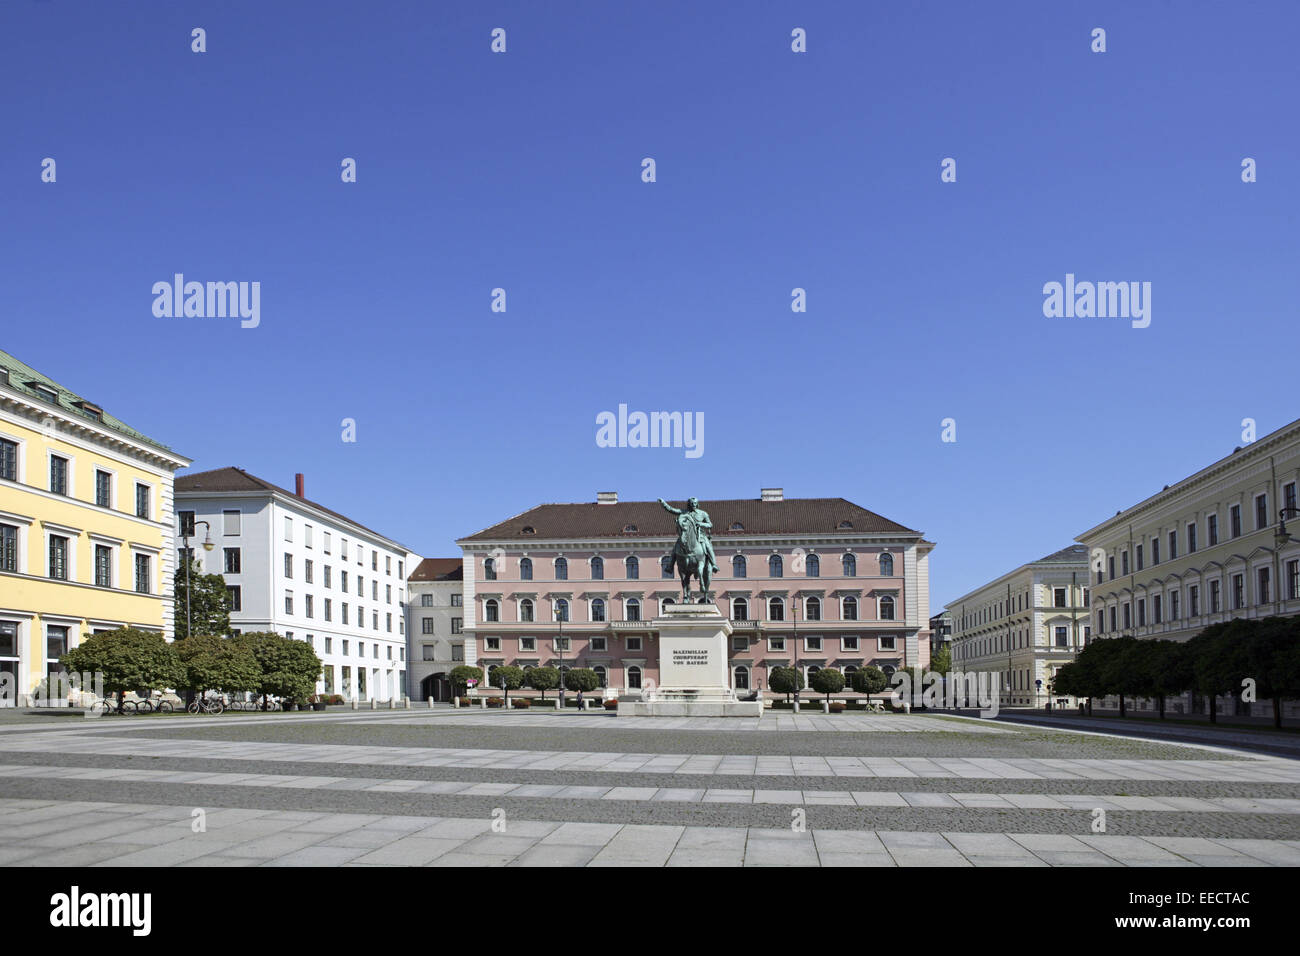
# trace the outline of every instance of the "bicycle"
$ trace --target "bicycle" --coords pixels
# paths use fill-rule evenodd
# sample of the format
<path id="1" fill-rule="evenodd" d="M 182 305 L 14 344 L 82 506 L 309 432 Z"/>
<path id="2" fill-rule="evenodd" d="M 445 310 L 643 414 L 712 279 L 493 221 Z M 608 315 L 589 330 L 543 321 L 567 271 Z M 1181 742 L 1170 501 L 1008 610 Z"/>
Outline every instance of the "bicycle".
<path id="1" fill-rule="evenodd" d="M 219 715 L 225 711 L 225 705 L 219 698 L 197 697 L 189 704 L 188 713 L 196 715 L 200 713 L 204 713 L 212 715 Z"/>

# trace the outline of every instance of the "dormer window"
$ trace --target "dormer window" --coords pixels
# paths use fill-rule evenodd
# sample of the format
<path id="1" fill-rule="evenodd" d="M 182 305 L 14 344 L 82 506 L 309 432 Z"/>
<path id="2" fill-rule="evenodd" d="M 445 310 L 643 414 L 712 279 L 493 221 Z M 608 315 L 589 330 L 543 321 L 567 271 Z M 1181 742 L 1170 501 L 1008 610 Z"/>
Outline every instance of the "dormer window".
<path id="1" fill-rule="evenodd" d="M 846 520 L 839 523 L 837 527 L 838 530 L 852 530 L 854 526 L 852 522 Z"/>
<path id="2" fill-rule="evenodd" d="M 28 384 L 38 396 L 48 402 L 53 403 L 57 403 L 57 392 L 48 386 L 41 383 L 33 382 Z"/>
<path id="3" fill-rule="evenodd" d="M 735 532 L 739 532 L 744 531 L 744 527 L 742 523 L 738 522 L 733 522 L 730 526 L 730 530 Z"/>
<path id="4" fill-rule="evenodd" d="M 525 526 L 521 529 L 521 533 L 527 535 L 531 535 L 535 534 L 535 528 L 532 526 Z"/>
<path id="5" fill-rule="evenodd" d="M 638 531 L 638 527 L 634 524 L 627 524 L 623 529 L 623 533 L 635 533 Z"/>
<path id="6" fill-rule="evenodd" d="M 91 403 L 83 401 L 75 403 L 87 417 L 97 422 L 102 422 L 103 418 L 102 409 Z"/>

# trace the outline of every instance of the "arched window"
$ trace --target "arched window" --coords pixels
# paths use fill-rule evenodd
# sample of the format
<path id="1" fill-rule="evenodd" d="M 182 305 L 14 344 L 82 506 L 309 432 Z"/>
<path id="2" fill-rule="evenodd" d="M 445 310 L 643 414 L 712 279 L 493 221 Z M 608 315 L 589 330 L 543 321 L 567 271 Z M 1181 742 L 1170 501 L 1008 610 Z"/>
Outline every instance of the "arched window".
<path id="1" fill-rule="evenodd" d="M 567 622 L 570 620 L 569 613 L 569 603 L 567 599 L 560 598 L 556 600 L 555 605 L 558 621 Z"/>
<path id="2" fill-rule="evenodd" d="M 881 576 L 893 576 L 894 572 L 894 565 L 893 556 L 887 552 L 880 555 L 879 564 Z"/>
<path id="3" fill-rule="evenodd" d="M 594 598 L 591 603 L 591 620 L 594 622 L 604 622 L 606 619 L 605 615 L 606 607 L 604 599 L 600 598 Z"/>
<path id="4" fill-rule="evenodd" d="M 816 665 L 811 665 L 807 667 L 806 675 L 807 673 L 807 681 L 810 686 L 812 682 L 811 679 L 814 674 L 818 672 L 821 668 Z"/>
<path id="5" fill-rule="evenodd" d="M 625 558 L 626 577 L 629 579 L 639 579 L 639 560 L 635 555 Z"/>
<path id="6" fill-rule="evenodd" d="M 484 558 L 484 572 L 485 580 L 497 580 L 497 573 L 495 563 L 495 559 L 491 558 Z"/>
<path id="7" fill-rule="evenodd" d="M 663 599 L 662 603 L 665 607 L 676 604 L 676 600 L 671 597 Z"/>
<path id="8" fill-rule="evenodd" d="M 808 597 L 805 603 L 805 620 L 810 621 L 821 621 L 821 602 L 819 598 L 815 597 Z"/>
<path id="9" fill-rule="evenodd" d="M 737 666 L 734 670 L 734 688 L 737 690 L 749 690 L 749 669 L 744 666 Z"/>
<path id="10" fill-rule="evenodd" d="M 666 555 L 660 560 L 661 568 L 661 577 L 666 578 L 672 578 L 674 574 L 674 563 L 671 555 Z"/>
<path id="11" fill-rule="evenodd" d="M 591 580 L 603 580 L 604 576 L 604 567 L 603 558 L 596 556 L 590 560 Z"/>
<path id="12" fill-rule="evenodd" d="M 607 669 L 603 666 L 596 666 L 592 668 L 597 677 L 599 687 L 607 687 Z"/>
<path id="13" fill-rule="evenodd" d="M 484 603 L 485 622 L 499 622 L 499 605 L 497 599 L 489 599 Z"/>
<path id="14" fill-rule="evenodd" d="M 526 598 L 520 601 L 520 620 L 523 622 L 530 622 L 534 621 L 534 604 L 532 600 Z"/>
<path id="15" fill-rule="evenodd" d="M 846 688 L 852 689 L 852 679 L 858 668 L 853 665 L 846 665 L 843 670 Z"/>
<path id="16" fill-rule="evenodd" d="M 769 577 L 778 578 L 783 577 L 783 563 L 780 554 L 773 554 L 768 558 L 769 570 Z"/>
<path id="17" fill-rule="evenodd" d="M 738 554 L 733 556 L 732 561 L 732 574 L 734 578 L 747 578 L 747 563 L 744 555 Z"/>
<path id="18" fill-rule="evenodd" d="M 563 557 L 559 557 L 554 560 L 555 580 L 568 580 L 568 575 L 567 560 Z"/>
<path id="19" fill-rule="evenodd" d="M 806 558 L 805 563 L 806 577 L 819 577 L 820 571 L 820 563 L 818 555 L 814 554 L 809 554 Z"/>
<path id="20" fill-rule="evenodd" d="M 842 570 L 843 576 L 848 577 L 856 576 L 856 558 L 854 554 L 850 553 L 845 553 L 842 557 Z"/>
<path id="21" fill-rule="evenodd" d="M 858 620 L 858 606 L 856 597 L 850 596 L 846 596 L 842 601 L 842 620 Z"/>
<path id="22" fill-rule="evenodd" d="M 625 608 L 626 620 L 631 621 L 640 621 L 641 617 L 640 613 L 641 609 L 639 598 L 630 598 L 626 600 Z"/>
<path id="23" fill-rule="evenodd" d="M 891 679 L 896 669 L 891 665 L 884 665 L 881 669 L 887 678 Z"/>
<path id="24" fill-rule="evenodd" d="M 732 599 L 732 620 L 741 621 L 748 620 L 748 604 L 747 599 L 738 597 Z"/>
<path id="25" fill-rule="evenodd" d="M 521 580 L 533 580 L 533 563 L 531 559 L 526 557 L 520 559 L 519 567 L 520 577 Z"/>
<path id="26" fill-rule="evenodd" d="M 628 689 L 641 689 L 641 668 L 634 665 L 627 668 L 626 674 L 627 682 Z"/>
<path id="27" fill-rule="evenodd" d="M 887 595 L 880 598 L 879 605 L 879 620 L 895 620 L 895 601 L 893 597 Z"/>
<path id="28" fill-rule="evenodd" d="M 734 532 L 740 532 L 744 530 L 744 525 L 740 522 L 733 522 L 730 526 L 730 530 Z"/>
<path id="29" fill-rule="evenodd" d="M 499 681 L 497 677 L 497 672 L 500 665 L 492 665 L 487 672 L 487 682 L 489 687 L 494 687 L 499 685 Z"/>
<path id="30" fill-rule="evenodd" d="M 782 598 L 773 596 L 769 599 L 768 606 L 768 612 L 769 620 L 774 621 L 784 621 L 784 602 Z"/>

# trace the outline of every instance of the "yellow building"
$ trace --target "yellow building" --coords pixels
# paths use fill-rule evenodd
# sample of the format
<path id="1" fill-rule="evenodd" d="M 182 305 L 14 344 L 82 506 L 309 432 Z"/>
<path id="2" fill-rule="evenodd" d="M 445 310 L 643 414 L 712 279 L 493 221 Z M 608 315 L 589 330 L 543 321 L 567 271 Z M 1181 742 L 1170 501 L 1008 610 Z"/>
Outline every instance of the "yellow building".
<path id="1" fill-rule="evenodd" d="M 191 461 L 123 424 L 95 404 L 74 394 L 0 349 L 0 707 L 21 703 L 57 664 L 58 657 L 90 633 L 127 625 L 159 631 L 171 639 L 173 630 L 173 568 L 174 558 L 173 475 Z"/>

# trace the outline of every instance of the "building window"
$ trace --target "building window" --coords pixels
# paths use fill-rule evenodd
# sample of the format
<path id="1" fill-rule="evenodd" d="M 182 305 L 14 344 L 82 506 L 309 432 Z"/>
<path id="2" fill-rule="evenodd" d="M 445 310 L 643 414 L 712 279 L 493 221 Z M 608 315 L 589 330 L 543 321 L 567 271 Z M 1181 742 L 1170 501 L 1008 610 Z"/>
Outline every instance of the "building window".
<path id="1" fill-rule="evenodd" d="M 489 651 L 500 652 L 500 637 L 489 637 L 485 639 L 485 650 Z"/>
<path id="2" fill-rule="evenodd" d="M 605 622 L 606 609 L 604 599 L 596 598 L 591 601 L 591 620 L 594 622 Z"/>
<path id="3" fill-rule="evenodd" d="M 238 548 L 223 548 L 223 563 L 224 573 L 231 574 L 236 574 L 241 573 L 241 550 Z"/>
<path id="4" fill-rule="evenodd" d="M 660 559 L 661 573 L 661 578 L 668 579 L 673 577 L 674 573 L 674 560 L 672 555 L 666 555 Z"/>
<path id="5" fill-rule="evenodd" d="M 533 563 L 531 559 L 526 557 L 520 559 L 519 566 L 520 580 L 533 580 Z"/>
<path id="6" fill-rule="evenodd" d="M 748 619 L 748 601 L 744 598 L 738 597 L 732 599 L 732 612 L 731 616 L 732 620 L 743 621 Z"/>
<path id="7" fill-rule="evenodd" d="M 1069 646 L 1068 635 L 1068 629 L 1062 625 L 1055 627 L 1055 640 L 1057 648 L 1065 648 Z"/>
<path id="8" fill-rule="evenodd" d="M 805 560 L 805 569 L 807 577 L 819 577 L 820 573 L 820 566 L 819 557 L 815 554 L 808 554 Z"/>
<path id="9" fill-rule="evenodd" d="M 459 607 L 463 606 L 463 595 L 458 592 L 451 593 L 451 606 L 455 607 Z"/>
<path id="10" fill-rule="evenodd" d="M 50 491 L 55 494 L 67 496 L 68 492 L 68 459 L 51 455 L 50 460 Z"/>
<path id="11" fill-rule="evenodd" d="M 625 603 L 625 616 L 627 621 L 640 621 L 641 617 L 640 612 L 641 608 L 639 599 L 635 598 L 628 598 Z"/>
<path id="12" fill-rule="evenodd" d="M 845 635 L 841 637 L 841 651 L 852 651 L 856 652 L 859 648 L 859 637 L 851 635 Z"/>
<path id="13" fill-rule="evenodd" d="M 731 564 L 733 577 L 742 579 L 747 577 L 747 564 L 745 556 L 741 554 L 737 554 L 732 557 Z"/>
<path id="14" fill-rule="evenodd" d="M 1131 604 L 1126 601 L 1123 605 L 1123 617 L 1124 627 L 1126 630 L 1132 628 L 1132 613 Z"/>
<path id="15" fill-rule="evenodd" d="M 332 566 L 328 565 L 323 565 L 323 586 L 327 589 L 332 587 Z"/>
<path id="16" fill-rule="evenodd" d="M 328 598 L 324 598 L 324 621 L 332 621 L 332 599 Z"/>
<path id="17" fill-rule="evenodd" d="M 17 481 L 17 455 L 18 447 L 17 443 L 6 439 L 0 439 L 0 478 L 12 481 Z"/>
<path id="18" fill-rule="evenodd" d="M 820 652 L 822 649 L 822 638 L 819 636 L 809 636 L 805 638 L 805 651 L 815 651 Z"/>
<path id="19" fill-rule="evenodd" d="M 594 652 L 602 652 L 606 651 L 606 638 L 602 636 L 603 637 L 591 637 L 590 650 Z"/>
<path id="20" fill-rule="evenodd" d="M 769 577 L 774 578 L 779 578 L 783 576 L 783 563 L 780 554 L 773 554 L 768 558 L 769 570 Z"/>
<path id="21" fill-rule="evenodd" d="M 1121 575 L 1127 575 L 1130 573 L 1129 562 L 1129 552 L 1126 550 L 1121 553 Z"/>
<path id="22" fill-rule="evenodd" d="M 627 668 L 627 681 L 629 689 L 641 689 L 641 668 L 637 666 L 631 666 Z"/>
<path id="23" fill-rule="evenodd" d="M 112 508 L 112 474 L 101 470 L 95 470 L 95 502 L 98 507 Z"/>
<path id="24" fill-rule="evenodd" d="M 878 646 L 880 651 L 888 651 L 892 652 L 897 650 L 896 641 L 896 637 L 892 636 L 881 636 L 878 640 Z"/>
<path id="25" fill-rule="evenodd" d="M 768 618 L 772 621 L 784 621 L 784 600 L 780 597 L 775 596 L 768 599 Z"/>
<path id="26" fill-rule="evenodd" d="M 1177 529 L 1168 532 L 1169 556 L 1169 560 L 1176 560 L 1178 556 L 1178 540 Z"/>
<path id="27" fill-rule="evenodd" d="M 1163 623 L 1163 612 L 1162 595 L 1157 594 L 1152 597 L 1153 603 L 1153 617 L 1154 623 L 1159 624 Z"/>
<path id="28" fill-rule="evenodd" d="M 1271 569 L 1267 567 L 1262 567 L 1257 569 L 1257 604 L 1265 604 L 1271 602 Z"/>
<path id="29" fill-rule="evenodd" d="M 1211 514 L 1207 516 L 1207 537 L 1209 546 L 1213 546 L 1217 545 L 1219 540 L 1217 514 Z"/>
<path id="30" fill-rule="evenodd" d="M 520 649 L 521 652 L 534 652 L 536 649 L 536 637 L 522 637 L 519 639 Z"/>
<path id="31" fill-rule="evenodd" d="M 568 580 L 568 571 L 567 560 L 563 557 L 559 557 L 555 559 L 554 566 L 555 580 Z"/>
<path id="32" fill-rule="evenodd" d="M 96 545 L 94 559 L 94 582 L 96 586 L 107 588 L 112 586 L 112 549 L 105 545 Z"/>
<path id="33" fill-rule="evenodd" d="M 229 536 L 237 536 L 241 534 L 241 512 L 238 510 L 223 510 L 223 534 Z M 191 522 L 191 527 L 190 534 L 193 534 L 193 527 Z"/>
<path id="34" fill-rule="evenodd" d="M 499 621 L 499 606 L 496 599 L 488 599 L 484 604 L 484 618 L 485 622 L 494 623 Z"/>
<path id="35" fill-rule="evenodd" d="M 1138 571 L 1144 570 L 1144 548 L 1142 544 L 1138 544 L 1135 548 L 1136 567 Z"/>
<path id="36" fill-rule="evenodd" d="M 286 516 L 284 519 L 284 540 L 287 542 L 293 542 L 293 521 L 291 517 Z"/>
<path id="37" fill-rule="evenodd" d="M 785 649 L 785 638 L 783 637 L 769 637 L 768 641 L 769 651 L 774 652 L 783 652 Z"/>
<path id="38" fill-rule="evenodd" d="M 491 558 L 484 558 L 484 580 L 497 580 L 497 572 L 495 564 L 495 559 Z"/>
<path id="39" fill-rule="evenodd" d="M 566 623 L 570 621 L 570 614 L 569 603 L 567 599 L 561 598 L 556 600 L 554 606 L 557 620 Z"/>
<path id="40" fill-rule="evenodd" d="M 17 572 L 18 568 L 18 530 L 16 526 L 4 524 L 0 524 L 0 571 Z"/>
<path id="41" fill-rule="evenodd" d="M 749 690 L 749 671 L 747 667 L 743 666 L 737 666 L 734 670 L 734 684 L 736 690 Z"/>
<path id="42" fill-rule="evenodd" d="M 879 602 L 879 620 L 895 620 L 895 601 L 893 597 L 886 595 L 881 598 Z"/>
<path id="43" fill-rule="evenodd" d="M 1188 523 L 1186 528 L 1187 532 L 1187 541 L 1188 553 L 1195 553 L 1198 548 L 1198 527 L 1196 522 Z"/>
<path id="44" fill-rule="evenodd" d="M 638 652 L 642 650 L 642 639 L 639 637 L 627 637 L 626 642 L 627 650 Z"/>
<path id="45" fill-rule="evenodd" d="M 1236 503 L 1230 507 L 1230 535 L 1233 539 L 1239 537 L 1242 533 L 1241 506 Z"/>
<path id="46" fill-rule="evenodd" d="M 313 561 L 309 559 L 304 561 L 304 582 L 308 584 L 313 583 L 314 574 L 313 573 Z"/>
<path id="47" fill-rule="evenodd" d="M 293 593 L 287 590 L 284 595 L 284 613 L 291 616 L 294 612 L 293 605 Z"/>
<path id="48" fill-rule="evenodd" d="M 603 666 L 598 666 L 591 668 L 598 678 L 598 687 L 607 687 L 607 669 Z"/>
<path id="49" fill-rule="evenodd" d="M 630 556 L 625 559 L 625 573 L 627 579 L 634 580 L 639 578 L 639 559 L 635 556 Z"/>
<path id="50" fill-rule="evenodd" d="M 1245 607 L 1244 585 L 1244 576 L 1239 574 L 1232 577 L 1232 603 L 1233 609 L 1241 609 Z"/>
<path id="51" fill-rule="evenodd" d="M 856 576 L 856 558 L 854 554 L 850 553 L 845 553 L 842 557 L 842 574 L 846 577 L 852 577 Z"/>
<path id="52" fill-rule="evenodd" d="M 894 560 L 892 555 L 886 552 L 880 555 L 879 563 L 881 576 L 890 577 L 894 575 Z"/>
<path id="53" fill-rule="evenodd" d="M 152 593 L 151 580 L 151 556 L 144 554 L 137 554 L 134 559 L 135 571 L 135 592 L 147 594 Z"/>
<path id="54" fill-rule="evenodd" d="M 821 602 L 819 598 L 815 597 L 808 597 L 805 602 L 805 620 L 810 621 L 821 621 Z"/>
<path id="55" fill-rule="evenodd" d="M 590 571 L 592 580 L 604 580 L 604 565 L 603 558 L 596 556 L 590 560 Z"/>
<path id="56" fill-rule="evenodd" d="M 1107 559 L 1108 571 L 1108 580 L 1114 580 L 1116 576 L 1115 569 L 1115 559 L 1114 555 L 1109 555 Z M 1153 549 L 1153 563 L 1159 563 L 1158 553 L 1158 549 Z"/>
<path id="57" fill-rule="evenodd" d="M 68 538 L 60 536 L 52 535 L 49 538 L 49 577 L 54 579 L 63 580 L 68 580 Z"/>
<path id="58" fill-rule="evenodd" d="M 1287 600 L 1294 600 L 1300 597 L 1300 560 L 1292 560 L 1287 562 Z"/>
<path id="59" fill-rule="evenodd" d="M 233 586 L 228 585 L 227 588 L 229 604 L 229 609 L 232 613 L 242 611 L 242 592 L 241 587 L 237 585 Z"/>
<path id="60" fill-rule="evenodd" d="M 1269 522 L 1267 498 L 1267 494 L 1260 494 L 1255 497 L 1255 510 L 1256 530 L 1262 529 L 1268 526 Z"/>
<path id="61" fill-rule="evenodd" d="M 425 607 L 433 607 L 433 594 L 425 593 L 420 595 L 420 606 Z"/>
<path id="62" fill-rule="evenodd" d="M 304 609 L 305 617 L 310 618 L 314 618 L 314 597 L 311 595 L 306 595 Z"/>
<path id="63" fill-rule="evenodd" d="M 286 553 L 284 556 L 284 577 L 291 580 L 293 576 L 293 555 Z"/>
<path id="64" fill-rule="evenodd" d="M 1138 599 L 1137 604 L 1137 608 L 1138 626 L 1146 626 L 1146 604 L 1145 599 Z"/>
<path id="65" fill-rule="evenodd" d="M 520 620 L 523 622 L 530 622 L 534 621 L 534 602 L 530 599 L 523 599 L 520 603 Z"/>
<path id="66" fill-rule="evenodd" d="M 435 661 L 435 647 L 431 644 L 422 644 L 422 661 Z"/>
<path id="67" fill-rule="evenodd" d="M 1067 607 L 1067 589 L 1063 587 L 1053 588 L 1053 595 L 1054 607 L 1061 608 Z"/>
<path id="68" fill-rule="evenodd" d="M 1200 612 L 1199 591 L 1199 586 L 1195 585 L 1190 585 L 1188 590 L 1189 600 L 1189 616 L 1194 617 L 1199 616 Z"/>
<path id="69" fill-rule="evenodd" d="M 435 634 L 434 625 L 434 619 L 425 617 L 421 619 L 422 629 L 422 633 L 431 635 Z"/>
<path id="70" fill-rule="evenodd" d="M 1221 609 L 1221 585 L 1219 580 L 1212 580 L 1210 583 L 1210 604 L 1209 611 L 1212 613 L 1218 613 Z"/>

